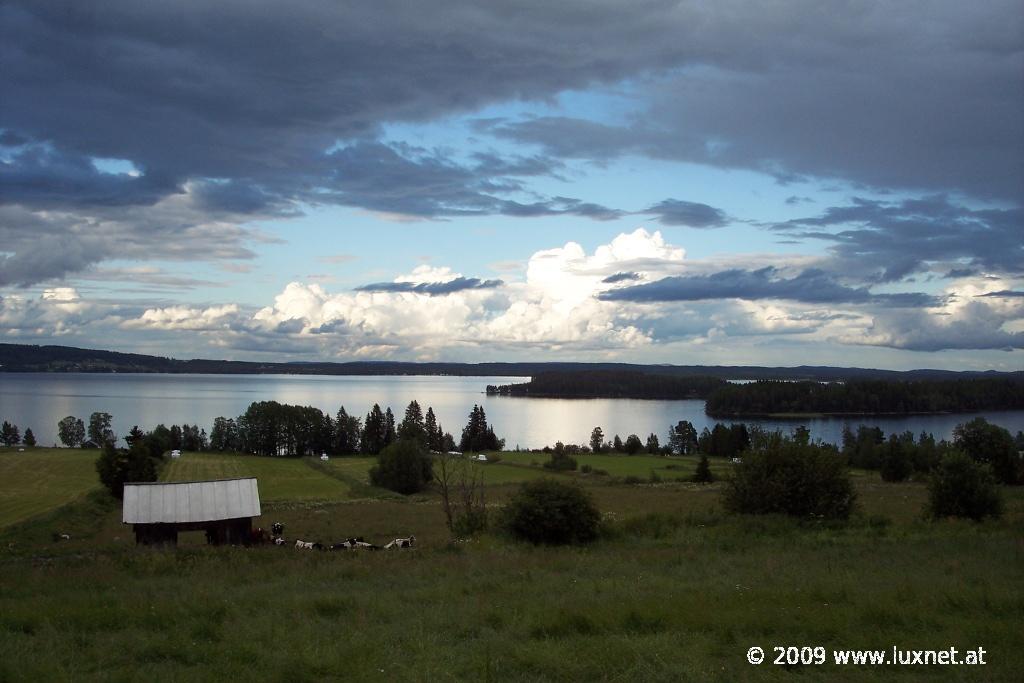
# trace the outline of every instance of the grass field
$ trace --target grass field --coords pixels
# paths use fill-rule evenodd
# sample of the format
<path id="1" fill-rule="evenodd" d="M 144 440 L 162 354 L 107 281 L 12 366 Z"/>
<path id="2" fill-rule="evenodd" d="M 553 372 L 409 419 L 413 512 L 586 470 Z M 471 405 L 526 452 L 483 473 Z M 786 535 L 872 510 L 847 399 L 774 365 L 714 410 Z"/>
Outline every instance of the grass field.
<path id="1" fill-rule="evenodd" d="M 282 501 L 336 501 L 350 499 L 352 487 L 340 479 L 328 476 L 310 466 L 304 459 L 284 458 L 269 458 L 240 455 L 213 453 L 183 453 L 181 457 L 170 461 L 160 475 L 161 481 L 190 481 L 244 477 L 257 477 L 261 501 L 269 502 Z"/>
<path id="2" fill-rule="evenodd" d="M 98 450 L 29 448 L 19 453 L 17 448 L 0 448 L 0 528 L 29 518 L 66 504 L 82 496 L 99 485 L 95 468 Z"/>
<path id="3" fill-rule="evenodd" d="M 592 468 L 606 471 L 609 476 L 622 478 L 629 477 L 648 479 L 652 473 L 665 480 L 689 479 L 695 473 L 698 458 L 687 456 L 662 457 L 649 455 L 601 454 L 587 454 L 575 457 L 579 467 L 589 464 Z M 512 453 L 501 453 L 502 463 L 541 466 L 550 459 L 549 455 L 542 453 Z M 713 474 L 720 477 L 729 471 L 731 464 L 719 458 L 713 458 L 710 463 Z"/>
<path id="4" fill-rule="evenodd" d="M 920 516 L 927 490 L 921 484 L 885 484 L 872 474 L 855 477 L 861 508 L 847 524 L 726 515 L 720 510 L 720 488 L 672 481 L 625 485 L 622 476 L 647 477 L 654 465 L 679 464 L 674 460 L 601 456 L 611 476 L 551 475 L 581 482 L 605 514 L 605 536 L 586 548 L 538 548 L 520 545 L 494 532 L 469 542 L 451 542 L 434 492 L 405 497 L 375 493 L 365 480 L 370 458 L 335 458 L 328 462 L 188 454 L 173 466 L 205 477 L 257 474 L 262 489 L 280 496 L 257 523 L 284 522 L 286 537 L 327 542 L 358 534 L 376 542 L 415 533 L 417 550 L 373 553 L 315 553 L 286 548 L 210 548 L 193 538 L 171 551 L 136 548 L 116 504 L 100 492 L 0 533 L 0 681 L 122 680 L 317 680 L 684 681 L 903 680 L 1016 681 L 1024 665 L 1019 626 L 1024 620 L 1024 490 L 1004 489 L 1008 511 L 1000 521 L 932 523 Z M 772 666 L 773 646 L 884 649 L 986 648 L 989 664 L 976 667 Z M 514 488 L 504 477 L 546 474 L 525 456 L 505 453 L 501 462 L 479 466 L 489 480 L 488 500 L 498 505 Z M 320 477 L 344 485 L 335 498 L 309 497 Z M 746 663 L 746 649 L 758 645 L 770 654 L 760 667 Z M 54 543 L 51 533 L 71 529 L 72 541 Z"/>

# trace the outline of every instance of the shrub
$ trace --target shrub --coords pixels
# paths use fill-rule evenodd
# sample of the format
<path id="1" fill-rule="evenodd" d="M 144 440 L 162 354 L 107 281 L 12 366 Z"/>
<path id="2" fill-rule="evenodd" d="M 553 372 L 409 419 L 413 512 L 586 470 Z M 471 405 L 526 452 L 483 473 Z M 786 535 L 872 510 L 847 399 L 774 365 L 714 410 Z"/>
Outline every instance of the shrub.
<path id="1" fill-rule="evenodd" d="M 587 543 L 596 539 L 599 531 L 600 515 L 589 494 L 577 485 L 544 479 L 539 479 L 523 484 L 510 500 L 505 510 L 505 523 L 508 530 L 515 538 L 537 544 L 557 545 Z"/>
<path id="2" fill-rule="evenodd" d="M 693 476 L 693 481 L 697 483 L 711 483 L 714 479 L 713 475 L 710 469 L 709 461 L 707 455 L 702 455 L 698 463 L 695 474 Z"/>
<path id="3" fill-rule="evenodd" d="M 926 509 L 927 514 L 933 518 L 954 516 L 980 520 L 987 516 L 1000 517 L 1002 510 L 1002 505 L 995 479 L 989 466 L 976 463 L 971 457 L 959 452 L 953 452 L 944 457 L 929 481 L 929 498 Z"/>
<path id="4" fill-rule="evenodd" d="M 391 490 L 406 495 L 421 491 L 433 477 L 431 458 L 418 442 L 413 440 L 399 440 L 386 447 L 378 454 L 377 463 L 370 471 L 370 480 L 373 485 Z"/>
<path id="5" fill-rule="evenodd" d="M 148 450 L 140 444 L 133 445 L 131 449 L 117 449 L 112 442 L 106 442 L 100 455 L 96 462 L 96 468 L 101 482 L 110 492 L 113 496 L 119 499 L 123 498 L 124 483 L 141 482 L 157 481 L 157 460 L 150 457 Z"/>
<path id="6" fill-rule="evenodd" d="M 853 509 L 855 493 L 842 459 L 833 449 L 815 444 L 805 444 L 786 438 L 764 450 L 748 452 L 741 463 L 735 467 L 733 476 L 726 484 L 723 496 L 724 507 L 731 512 L 753 514 L 780 513 L 801 517 L 816 516 L 839 519 L 847 519 Z"/>
<path id="7" fill-rule="evenodd" d="M 880 473 L 882 479 L 887 482 L 900 482 L 906 480 L 911 474 L 913 470 L 913 463 L 910 456 L 895 439 L 891 438 L 885 449 L 881 462 Z"/>
<path id="8" fill-rule="evenodd" d="M 569 455 L 562 452 L 555 451 L 549 461 L 544 463 L 544 468 L 559 471 L 569 471 L 577 469 L 577 463 L 576 459 Z"/>
<path id="9" fill-rule="evenodd" d="M 993 475 L 1003 484 L 1017 484 L 1024 478 L 1024 464 L 1018 454 L 1015 442 L 1009 431 L 997 425 L 990 424 L 981 416 L 966 423 L 957 425 L 953 433 L 955 446 L 975 461 L 991 465 Z"/>

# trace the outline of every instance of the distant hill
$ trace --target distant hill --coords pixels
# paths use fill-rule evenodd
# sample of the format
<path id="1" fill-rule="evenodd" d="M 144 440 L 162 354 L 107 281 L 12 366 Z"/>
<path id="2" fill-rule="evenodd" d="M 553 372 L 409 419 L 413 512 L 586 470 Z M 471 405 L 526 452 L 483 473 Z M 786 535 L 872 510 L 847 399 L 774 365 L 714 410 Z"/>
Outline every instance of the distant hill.
<path id="1" fill-rule="evenodd" d="M 648 365 L 621 363 L 521 362 L 456 363 L 438 362 L 419 363 L 386 361 L 328 362 L 259 362 L 200 359 L 182 360 L 166 357 L 59 346 L 0 344 L 0 372 L 172 373 L 177 374 L 283 374 L 306 375 L 429 375 L 533 377 L 545 372 L 626 371 L 681 377 L 711 377 L 728 380 L 761 379 L 844 381 L 855 379 L 897 379 L 901 380 L 950 379 L 977 377 L 1024 377 L 1024 371 L 1011 373 L 929 370 L 897 371 L 819 366 L 778 367 L 670 365 Z"/>

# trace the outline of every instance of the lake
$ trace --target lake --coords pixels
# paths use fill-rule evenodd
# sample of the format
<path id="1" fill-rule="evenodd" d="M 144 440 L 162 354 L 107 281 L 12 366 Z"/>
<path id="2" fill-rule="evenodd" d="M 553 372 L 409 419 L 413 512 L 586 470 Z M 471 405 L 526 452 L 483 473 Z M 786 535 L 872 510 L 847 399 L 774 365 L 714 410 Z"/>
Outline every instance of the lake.
<path id="1" fill-rule="evenodd" d="M 399 422 L 409 401 L 417 399 L 425 411 L 431 405 L 441 425 L 458 439 L 474 404 L 482 405 L 498 436 L 506 439 L 506 447 L 538 448 L 558 442 L 587 444 L 593 427 L 601 426 L 606 436 L 637 434 L 644 440 L 651 431 L 664 443 L 669 425 L 688 419 L 699 430 L 716 422 L 705 415 L 703 400 L 670 401 L 615 399 L 535 399 L 487 396 L 484 391 L 487 384 L 506 384 L 529 379 L 502 377 L 394 376 L 197 375 L 51 373 L 0 373 L 0 419 L 15 423 L 22 432 L 31 427 L 40 446 L 57 443 L 57 421 L 70 414 L 87 421 L 93 411 L 111 413 L 114 431 L 123 437 L 134 424 L 148 430 L 159 424 L 199 424 L 209 432 L 215 416 L 238 417 L 251 402 L 265 400 L 315 406 L 334 416 L 342 404 L 349 413 L 363 418 L 375 402 L 392 408 Z M 1024 410 L 967 414 L 868 418 L 826 418 L 787 420 L 746 419 L 741 421 L 789 431 L 799 424 L 807 425 L 813 437 L 838 444 L 844 424 L 876 424 L 888 434 L 893 431 L 931 432 L 938 438 L 950 438 L 955 426 L 979 414 L 1015 433 L 1024 429 Z"/>

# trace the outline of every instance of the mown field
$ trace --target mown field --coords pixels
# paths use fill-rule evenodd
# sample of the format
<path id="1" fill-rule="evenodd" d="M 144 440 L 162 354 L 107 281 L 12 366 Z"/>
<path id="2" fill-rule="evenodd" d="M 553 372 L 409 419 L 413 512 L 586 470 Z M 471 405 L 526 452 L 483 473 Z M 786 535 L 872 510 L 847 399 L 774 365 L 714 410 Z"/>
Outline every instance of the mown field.
<path id="1" fill-rule="evenodd" d="M 973 681 L 1018 680 L 1024 665 L 1019 626 L 1024 622 L 1024 501 L 1021 490 L 1005 490 L 1007 514 L 996 522 L 925 521 L 920 513 L 926 494 L 923 484 L 885 484 L 869 473 L 855 477 L 861 508 L 847 524 L 727 515 L 719 504 L 720 485 L 701 486 L 673 480 L 693 470 L 687 459 L 582 455 L 581 459 L 610 475 L 554 475 L 530 464 L 537 456 L 504 453 L 501 462 L 481 465 L 495 514 L 520 477 L 556 476 L 577 481 L 591 492 L 605 516 L 605 536 L 586 548 L 534 548 L 492 532 L 469 542 L 451 542 L 434 492 L 404 497 L 379 492 L 366 481 L 371 459 L 291 460 L 188 454 L 162 473 L 164 478 L 258 475 L 265 503 L 261 526 L 281 520 L 287 537 L 328 542 L 359 533 L 376 542 L 415 533 L 420 545 L 412 552 L 318 553 L 278 547 L 210 548 L 191 538 L 172 551 L 136 548 L 115 502 L 99 492 L 0 532 L 0 680 L 215 680 L 242 676 L 252 680 L 743 681 L 939 679 Z M 803 666 L 749 665 L 745 652 L 754 645 L 840 648 L 987 649 L 988 666 Z M 71 532 L 72 541 L 53 542 L 57 530 Z M 15 486 L 6 475 L 0 489 Z M 645 481 L 625 485 L 627 475 Z M 662 481 L 649 482 L 652 468 Z"/>
<path id="2" fill-rule="evenodd" d="M 267 458 L 214 453 L 185 453 L 179 458 L 170 460 L 160 476 L 160 481 L 191 481 L 245 477 L 257 477 L 261 501 L 332 501 L 345 500 L 351 497 L 352 487 L 344 481 L 326 474 L 306 464 L 305 459 Z"/>
<path id="3" fill-rule="evenodd" d="M 20 452 L 17 448 L 0 448 L 0 528 L 16 523 L 73 501 L 99 486 L 95 466 L 98 450 L 67 449 L 27 448 Z"/>

